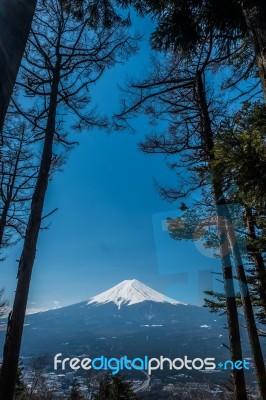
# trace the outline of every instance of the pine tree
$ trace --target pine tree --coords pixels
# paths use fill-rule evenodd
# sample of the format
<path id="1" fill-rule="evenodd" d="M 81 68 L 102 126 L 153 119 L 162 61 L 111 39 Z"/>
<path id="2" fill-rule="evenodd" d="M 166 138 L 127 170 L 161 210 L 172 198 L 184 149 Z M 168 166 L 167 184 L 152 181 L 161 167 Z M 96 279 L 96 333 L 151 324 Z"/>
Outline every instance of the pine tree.
<path id="1" fill-rule="evenodd" d="M 100 381 L 99 393 L 96 395 L 95 400 L 121 400 L 125 399 L 129 400 L 137 399 L 132 388 L 132 383 L 126 382 L 122 376 L 117 375 L 113 376 L 107 375 Z"/>
<path id="2" fill-rule="evenodd" d="M 245 239 L 247 246 L 246 262 L 252 263 L 254 267 L 249 269 L 253 276 L 252 282 L 255 290 L 253 294 L 257 295 L 256 306 L 262 307 L 259 313 L 261 322 L 265 321 L 266 313 L 266 271 L 263 254 L 266 248 L 265 225 L 266 200 L 265 193 L 266 160 L 265 137 L 266 119 L 265 106 L 259 102 L 253 104 L 245 103 L 240 111 L 235 114 L 230 122 L 227 118 L 222 125 L 216 139 L 215 151 L 216 159 L 214 166 L 223 181 L 224 190 L 228 192 L 228 196 L 231 202 L 241 204 L 245 225 L 242 235 Z"/>
<path id="3" fill-rule="evenodd" d="M 37 0 L 1 0 L 0 5 L 1 47 L 0 45 L 0 139 L 7 111 L 14 88 L 16 79 L 26 46 L 37 5 Z M 108 29 L 115 23 L 119 22 L 125 24 L 129 24 L 129 18 L 121 16 L 117 11 L 116 1 L 110 0 L 101 0 L 96 2 L 84 0 L 60 0 L 60 3 L 64 10 L 78 20 L 87 16 L 87 22 L 91 27 L 96 28 L 102 26 Z M 46 2 L 41 0 L 42 4 Z"/>
<path id="4" fill-rule="evenodd" d="M 0 398 L 7 400 L 13 400 L 16 373 L 18 362 L 31 277 L 36 255 L 39 234 L 44 220 L 47 216 L 43 215 L 43 209 L 50 177 L 60 155 L 55 154 L 57 146 L 61 146 L 64 150 L 72 147 L 75 143 L 67 139 L 64 121 L 59 118 L 61 112 L 67 110 L 72 117 L 74 123 L 72 128 L 77 130 L 88 129 L 94 127 L 103 128 L 107 126 L 106 118 L 98 116 L 95 108 L 90 108 L 90 99 L 88 95 L 91 86 L 99 80 L 106 69 L 114 66 L 116 62 L 125 60 L 136 48 L 136 40 L 127 34 L 123 22 L 117 21 L 108 29 L 104 27 L 105 21 L 99 20 L 98 26 L 94 28 L 90 27 L 88 14 L 81 21 L 69 15 L 62 7 L 58 0 L 49 0 L 40 3 L 21 69 L 21 75 L 17 85 L 24 90 L 24 94 L 37 101 L 32 108 L 24 113 L 32 125 L 36 141 L 41 141 L 43 147 L 36 181 L 31 202 L 30 212 L 18 267 L 17 286 L 12 310 L 8 323 L 3 355 L 3 361 L 0 379 Z M 20 105 L 16 104 L 17 110 L 21 111 Z"/>
<path id="5" fill-rule="evenodd" d="M 240 247 L 236 237 L 235 231 L 223 185 L 223 178 L 215 168 L 216 159 L 215 150 L 215 137 L 219 127 L 222 112 L 216 109 L 215 92 L 211 95 L 207 83 L 208 66 L 216 62 L 216 42 L 210 33 L 210 43 L 206 37 L 204 41 L 198 48 L 198 52 L 191 61 L 190 57 L 168 56 L 165 62 L 153 62 L 152 72 L 140 82 L 133 82 L 127 89 L 130 94 L 129 104 L 124 100 L 124 109 L 119 116 L 119 120 L 127 119 L 128 114 L 144 111 L 154 121 L 163 120 L 168 122 L 168 129 L 164 129 L 163 133 L 148 135 L 146 140 L 139 146 L 144 152 L 153 154 L 160 153 L 168 155 L 170 168 L 177 173 L 177 179 L 178 187 L 170 188 L 160 187 L 160 192 L 165 199 L 172 201 L 185 198 L 193 191 L 203 190 L 207 187 L 211 187 L 214 208 L 215 208 L 223 275 L 231 352 L 231 359 L 235 360 L 242 357 L 239 326 L 232 265 L 232 260 L 235 265 L 248 332 L 253 354 L 261 396 L 265 399 L 266 393 L 266 379 L 264 362 L 262 354 L 249 290 Z M 234 372 L 235 393 L 237 400 L 247 398 L 243 372 L 239 374 Z"/>
<path id="6" fill-rule="evenodd" d="M 80 389 L 80 385 L 76 379 L 75 378 L 71 386 L 70 399 L 71 400 L 84 400 L 84 396 L 83 396 L 81 391 Z"/>
<path id="7" fill-rule="evenodd" d="M 1 173 L 0 188 L 0 250 L 9 246 L 15 243 L 24 235 L 26 227 L 27 219 L 29 212 L 29 205 L 31 198 L 34 185 L 36 180 L 38 160 L 30 143 L 34 142 L 34 136 L 28 126 L 18 118 L 9 118 L 9 121 L 5 125 L 2 137 L 3 141 L 3 145 L 1 149 L 0 169 Z"/>
<path id="8" fill-rule="evenodd" d="M 15 393 L 15 399 L 19 400 L 26 399 L 27 397 L 27 392 L 25 383 L 23 381 L 23 372 L 24 368 L 21 360 L 20 359 L 19 364 L 17 370 L 16 378 Z"/>
<path id="9" fill-rule="evenodd" d="M 220 42 L 219 47 L 221 58 L 235 56 L 235 49 L 238 45 L 239 41 L 248 40 L 252 47 L 252 51 L 255 55 L 264 95 L 266 103 L 266 4 L 264 0 L 226 0 L 222 1 L 212 0 L 197 0 L 193 1 L 183 0 L 168 0 L 164 1 L 148 0 L 123 0 L 127 4 L 133 4 L 141 14 L 148 14 L 152 16 L 157 23 L 155 30 L 151 37 L 152 44 L 155 49 L 173 49 L 181 54 L 185 54 L 188 56 L 193 56 L 197 50 L 197 47 L 212 30 L 217 38 Z"/>

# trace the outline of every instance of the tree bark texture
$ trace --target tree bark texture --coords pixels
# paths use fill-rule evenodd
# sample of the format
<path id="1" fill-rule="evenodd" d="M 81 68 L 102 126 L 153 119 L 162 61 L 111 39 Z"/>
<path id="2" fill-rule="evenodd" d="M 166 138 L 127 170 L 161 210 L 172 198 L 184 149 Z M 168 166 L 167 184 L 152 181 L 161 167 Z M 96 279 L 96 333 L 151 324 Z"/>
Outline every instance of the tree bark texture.
<path id="1" fill-rule="evenodd" d="M 15 84 L 16 78 L 24 51 L 30 30 L 36 6 L 37 0 L 0 0 L 0 25 L 1 29 L 0 52 L 0 135 L 2 131 L 7 110 Z"/>

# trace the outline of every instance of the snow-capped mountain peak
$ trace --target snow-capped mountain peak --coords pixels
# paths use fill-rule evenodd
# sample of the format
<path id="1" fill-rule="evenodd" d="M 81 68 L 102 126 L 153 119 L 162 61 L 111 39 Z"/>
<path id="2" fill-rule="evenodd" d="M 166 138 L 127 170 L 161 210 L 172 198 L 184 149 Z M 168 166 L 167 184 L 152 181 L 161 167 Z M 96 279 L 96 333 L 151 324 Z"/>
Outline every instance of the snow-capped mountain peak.
<path id="1" fill-rule="evenodd" d="M 186 305 L 186 304 L 167 297 L 151 288 L 139 281 L 135 279 L 131 280 L 125 280 L 110 289 L 99 294 L 89 299 L 87 304 L 104 304 L 112 302 L 116 304 L 120 310 L 122 305 L 131 305 L 139 303 L 146 301 L 151 301 L 159 303 L 169 303 L 174 305 L 181 304 Z"/>

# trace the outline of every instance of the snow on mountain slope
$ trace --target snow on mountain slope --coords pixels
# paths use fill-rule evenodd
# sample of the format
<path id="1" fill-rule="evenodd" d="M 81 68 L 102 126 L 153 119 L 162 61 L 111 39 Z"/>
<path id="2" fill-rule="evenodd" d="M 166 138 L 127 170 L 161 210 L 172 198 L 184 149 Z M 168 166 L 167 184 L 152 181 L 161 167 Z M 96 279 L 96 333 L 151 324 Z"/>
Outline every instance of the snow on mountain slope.
<path id="1" fill-rule="evenodd" d="M 87 304 L 104 304 L 112 302 L 116 304 L 120 310 L 121 305 L 131 305 L 139 303 L 146 301 L 150 301 L 162 303 L 169 303 L 175 305 L 179 304 L 186 305 L 186 304 L 172 299 L 152 289 L 141 282 L 135 279 L 131 280 L 125 280 L 117 285 L 106 291 L 89 299 Z"/>

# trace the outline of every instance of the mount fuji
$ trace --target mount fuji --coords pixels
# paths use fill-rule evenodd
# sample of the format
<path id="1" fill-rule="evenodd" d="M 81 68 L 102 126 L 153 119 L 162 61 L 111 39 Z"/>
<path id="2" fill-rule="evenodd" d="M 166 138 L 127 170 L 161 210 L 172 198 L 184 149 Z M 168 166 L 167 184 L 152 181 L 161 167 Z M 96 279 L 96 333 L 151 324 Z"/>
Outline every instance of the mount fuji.
<path id="1" fill-rule="evenodd" d="M 65 356 L 85 354 L 91 356 L 103 355 L 113 357 L 118 357 L 126 354 L 133 357 L 148 355 L 154 357 L 162 355 L 168 356 L 185 354 L 195 357 L 228 357 L 227 351 L 222 343 L 227 341 L 226 321 L 224 317 L 212 314 L 207 309 L 183 303 L 165 296 L 137 280 L 133 279 L 124 281 L 108 290 L 85 301 L 65 307 L 35 314 L 27 315 L 25 320 L 21 355 L 25 357 L 43 354 L 53 355 L 60 352 Z M 0 345 L 3 343 L 6 323 L 3 319 L 0 323 Z"/>
<path id="2" fill-rule="evenodd" d="M 89 299 L 88 304 L 106 304 L 111 302 L 115 303 L 118 307 L 119 310 L 122 305 L 131 305 L 139 303 L 146 301 L 150 301 L 158 303 L 168 303 L 176 305 L 179 304 L 187 305 L 184 303 L 182 303 L 167 297 L 160 293 L 152 289 L 138 280 L 135 279 L 131 280 L 126 280 L 122 282 L 108 290 L 96 296 Z"/>

